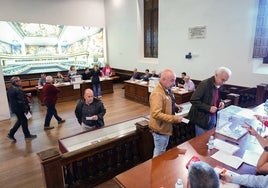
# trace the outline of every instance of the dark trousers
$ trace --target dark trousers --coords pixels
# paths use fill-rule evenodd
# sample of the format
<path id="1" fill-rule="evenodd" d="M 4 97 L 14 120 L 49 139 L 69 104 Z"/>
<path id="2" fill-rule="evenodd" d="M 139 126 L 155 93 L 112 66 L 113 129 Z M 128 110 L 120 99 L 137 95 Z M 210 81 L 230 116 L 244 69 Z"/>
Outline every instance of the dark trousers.
<path id="1" fill-rule="evenodd" d="M 23 112 L 21 112 L 17 111 L 19 112 L 14 112 L 17 117 L 17 120 L 13 127 L 12 129 L 11 127 L 9 134 L 10 136 L 14 136 L 16 132 L 20 126 L 21 124 L 23 132 L 25 137 L 29 137 L 30 135 L 30 133 L 28 127 L 28 121 Z"/>
<path id="2" fill-rule="evenodd" d="M 45 117 L 45 122 L 44 126 L 46 127 L 50 126 L 50 122 L 52 118 L 53 115 L 55 117 L 57 121 L 61 121 L 62 119 L 62 118 L 58 116 L 57 111 L 55 107 L 55 104 L 46 104 L 47 108 L 46 119 Z"/>

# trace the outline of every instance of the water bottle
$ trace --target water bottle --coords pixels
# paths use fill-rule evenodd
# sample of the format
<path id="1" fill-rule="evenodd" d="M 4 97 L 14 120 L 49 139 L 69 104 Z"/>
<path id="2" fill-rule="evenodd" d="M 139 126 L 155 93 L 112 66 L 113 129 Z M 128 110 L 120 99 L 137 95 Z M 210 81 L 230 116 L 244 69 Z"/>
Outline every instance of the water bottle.
<path id="1" fill-rule="evenodd" d="M 183 188 L 183 183 L 181 179 L 179 178 L 176 183 L 175 186 L 175 188 Z"/>
<path id="2" fill-rule="evenodd" d="M 267 98 L 264 104 L 264 110 L 266 113 L 267 115 L 268 113 L 268 100 Z"/>
<path id="3" fill-rule="evenodd" d="M 268 107 L 268 100 L 267 98 L 264 104 L 264 106 Z"/>
<path id="4" fill-rule="evenodd" d="M 215 136 L 211 135 L 208 142 L 208 149 L 210 150 L 214 148 L 214 137 Z"/>

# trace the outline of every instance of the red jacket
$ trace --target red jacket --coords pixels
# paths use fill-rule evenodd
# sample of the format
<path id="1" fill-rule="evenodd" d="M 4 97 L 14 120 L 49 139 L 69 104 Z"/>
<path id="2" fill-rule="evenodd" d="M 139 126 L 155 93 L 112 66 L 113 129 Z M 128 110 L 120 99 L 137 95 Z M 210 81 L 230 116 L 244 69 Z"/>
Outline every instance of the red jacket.
<path id="1" fill-rule="evenodd" d="M 56 99 L 57 101 L 58 94 L 60 91 L 60 89 L 59 89 L 52 84 L 50 83 L 46 83 L 43 87 L 42 91 L 43 95 L 43 100 L 44 104 L 56 104 Z"/>

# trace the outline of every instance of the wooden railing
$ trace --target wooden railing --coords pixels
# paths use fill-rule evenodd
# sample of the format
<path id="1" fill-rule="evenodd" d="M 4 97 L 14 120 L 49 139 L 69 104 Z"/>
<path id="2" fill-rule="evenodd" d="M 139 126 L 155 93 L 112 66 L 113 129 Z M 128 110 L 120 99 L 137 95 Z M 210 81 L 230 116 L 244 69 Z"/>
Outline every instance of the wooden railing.
<path id="1" fill-rule="evenodd" d="M 75 151 L 62 154 L 56 148 L 43 151 L 38 154 L 40 157 L 45 180 L 45 184 L 47 188 L 80 187 L 93 187 L 98 184 L 108 180 L 120 173 L 133 167 L 134 166 L 151 158 L 153 151 L 153 141 L 152 136 L 147 125 L 136 125 L 136 131 L 121 137 L 114 139 L 110 139 L 79 149 Z M 171 148 L 188 140 L 195 136 L 193 125 L 187 125 L 183 124 L 178 125 L 174 125 L 174 133 L 170 140 L 168 148 Z"/>

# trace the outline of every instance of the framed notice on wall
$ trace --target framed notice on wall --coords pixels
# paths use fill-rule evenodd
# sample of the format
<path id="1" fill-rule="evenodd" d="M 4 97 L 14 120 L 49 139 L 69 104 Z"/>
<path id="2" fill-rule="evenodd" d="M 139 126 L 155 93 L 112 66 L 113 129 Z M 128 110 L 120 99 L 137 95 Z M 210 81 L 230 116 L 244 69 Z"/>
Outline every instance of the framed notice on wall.
<path id="1" fill-rule="evenodd" d="M 206 26 L 198 26 L 194 27 L 190 27 L 189 30 L 189 34 L 188 32 L 189 36 L 189 39 L 202 39 L 206 38 L 206 28 L 207 30 Z"/>

